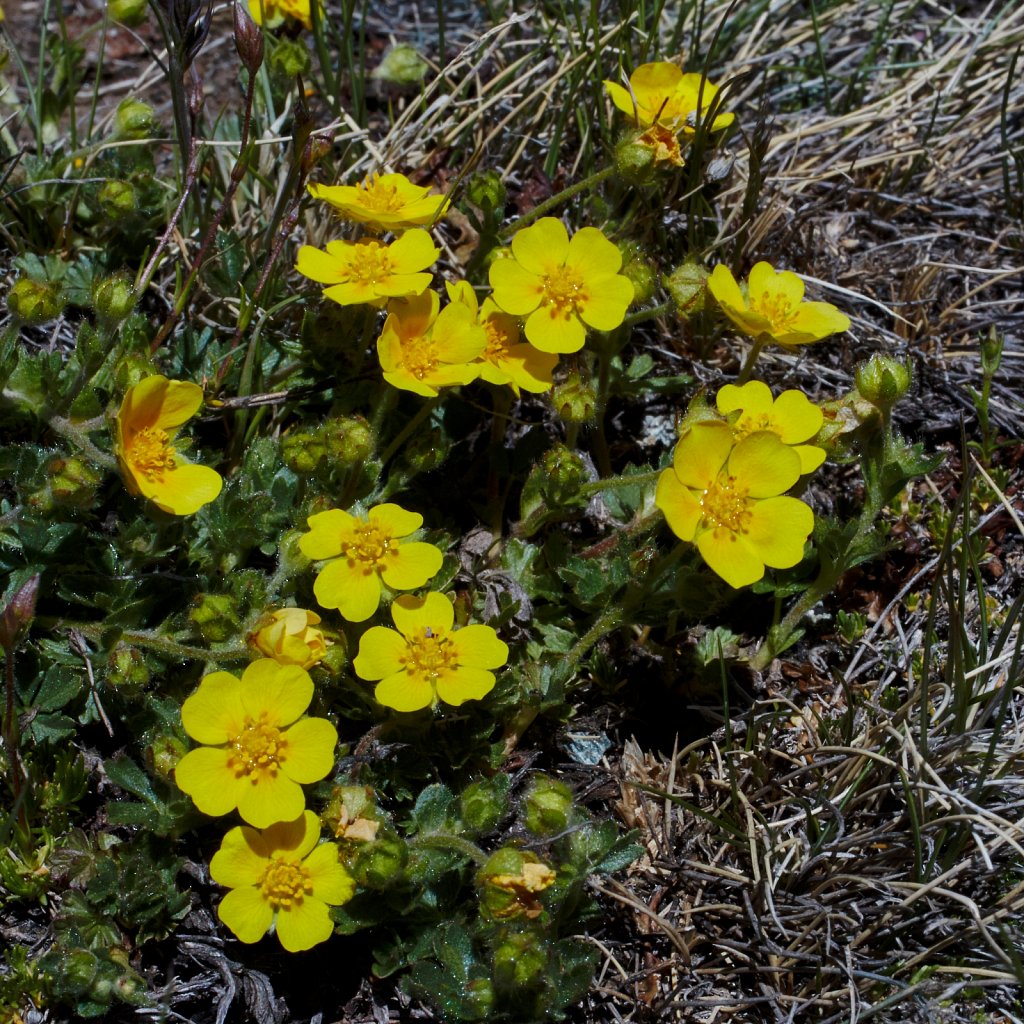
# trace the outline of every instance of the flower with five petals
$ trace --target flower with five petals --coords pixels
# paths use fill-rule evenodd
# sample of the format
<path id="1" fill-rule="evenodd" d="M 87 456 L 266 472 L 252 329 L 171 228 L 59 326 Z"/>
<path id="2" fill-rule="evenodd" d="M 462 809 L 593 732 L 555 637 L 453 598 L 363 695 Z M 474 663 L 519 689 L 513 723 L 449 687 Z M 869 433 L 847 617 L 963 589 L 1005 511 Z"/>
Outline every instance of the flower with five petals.
<path id="1" fill-rule="evenodd" d="M 308 809 L 293 820 L 277 822 L 262 831 L 243 826 L 230 829 L 210 863 L 210 875 L 215 882 L 231 889 L 218 906 L 218 917 L 243 943 L 255 943 L 272 927 L 283 947 L 291 953 L 306 950 L 329 938 L 334 929 L 327 907 L 345 904 L 355 892 L 355 883 L 340 861 L 337 846 L 328 842 L 318 845 L 321 829 L 318 817 Z"/>
<path id="2" fill-rule="evenodd" d="M 450 202 L 444 195 L 430 194 L 429 187 L 415 186 L 403 173 L 369 175 L 360 183 L 351 186 L 345 185 L 331 186 L 320 184 L 310 184 L 307 189 L 313 197 L 325 201 L 346 220 L 364 225 L 374 232 L 399 231 L 413 227 L 428 225 L 440 218 L 448 208 Z"/>
<path id="3" fill-rule="evenodd" d="M 570 239 L 564 226 L 557 218 L 547 217 L 515 233 L 511 243 L 511 256 L 496 259 L 488 271 L 494 301 L 500 309 L 515 316 L 525 317 L 525 333 L 528 341 L 544 353 L 572 353 L 582 348 L 588 328 L 607 332 L 621 325 L 634 295 L 633 283 L 618 272 L 622 263 L 622 253 L 598 228 L 583 227 Z"/>
<path id="4" fill-rule="evenodd" d="M 437 705 L 439 701 L 455 706 L 484 697 L 496 685 L 493 670 L 504 665 L 508 658 L 508 647 L 488 625 L 469 625 L 453 631 L 454 609 L 451 601 L 442 593 L 430 593 L 421 599 L 404 594 L 390 607 L 397 631 L 379 626 L 372 627 L 363 634 L 353 668 L 360 678 L 378 682 L 374 692 L 378 702 L 399 711 L 410 712 Z"/>
<path id="5" fill-rule="evenodd" d="M 177 430 L 197 412 L 203 401 L 203 390 L 191 382 L 169 380 L 161 375 L 151 375 L 131 387 L 125 395 L 116 418 L 117 430 L 115 451 L 125 484 L 130 494 L 147 498 L 163 511 L 173 515 L 189 515 L 216 498 L 222 489 L 223 480 L 217 472 L 207 467 L 187 463 L 173 445 Z"/>
<path id="6" fill-rule="evenodd" d="M 307 672 L 295 665 L 282 665 L 270 659 L 260 659 L 248 665 L 240 679 L 222 670 L 203 677 L 196 692 L 184 701 L 181 714 L 186 733 L 203 745 L 190 751 L 178 763 L 174 772 L 177 784 L 203 813 L 219 817 L 237 808 L 244 821 L 260 828 L 297 818 L 306 806 L 301 786 L 324 778 L 333 766 L 337 732 L 327 719 L 302 717 L 313 697 L 313 684 Z"/>
<path id="7" fill-rule="evenodd" d="M 328 560 L 314 582 L 314 593 L 321 607 L 337 609 L 342 617 L 352 622 L 361 622 L 373 615 L 380 603 L 383 585 L 395 590 L 410 590 L 422 586 L 439 571 L 443 560 L 442 552 L 432 544 L 405 540 L 423 525 L 422 515 L 404 510 L 396 504 L 386 503 L 372 507 L 362 519 L 337 508 L 312 515 L 307 520 L 310 530 L 300 538 L 299 547 L 303 554 L 314 560 Z"/>
<path id="8" fill-rule="evenodd" d="M 638 127 L 647 128 L 653 125 L 662 125 L 690 136 L 694 135 L 698 116 L 706 116 L 714 103 L 719 89 L 701 75 L 694 73 L 684 74 L 678 66 L 668 62 L 656 62 L 640 65 L 629 77 L 629 89 L 611 81 L 605 81 L 604 85 L 614 105 L 620 110 L 636 119 Z M 734 113 L 716 113 L 710 126 L 710 131 L 717 131 L 730 125 L 734 120 Z"/>
<path id="9" fill-rule="evenodd" d="M 796 565 L 803 556 L 804 545 L 813 527 L 813 512 L 804 502 L 784 494 L 801 476 L 800 456 L 775 433 L 761 430 L 735 442 L 732 425 L 718 419 L 695 422 L 676 444 L 672 466 L 659 475 L 655 500 L 672 531 L 683 541 L 694 543 L 708 566 L 735 589 L 761 580 L 767 567 L 786 568 Z"/>

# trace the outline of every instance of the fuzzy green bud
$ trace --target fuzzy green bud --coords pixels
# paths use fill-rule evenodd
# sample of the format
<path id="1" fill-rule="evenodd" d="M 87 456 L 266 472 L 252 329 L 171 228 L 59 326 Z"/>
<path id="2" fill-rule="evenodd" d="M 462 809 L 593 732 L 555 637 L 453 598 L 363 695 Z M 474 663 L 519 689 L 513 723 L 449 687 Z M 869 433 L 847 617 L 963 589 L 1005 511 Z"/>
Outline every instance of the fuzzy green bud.
<path id="1" fill-rule="evenodd" d="M 440 430 L 433 429 L 419 432 L 410 439 L 405 448 L 405 460 L 414 472 L 419 473 L 430 472 L 440 467 L 448 457 L 448 447 L 443 434 Z"/>
<path id="2" fill-rule="evenodd" d="M 461 1018 L 468 1021 L 484 1021 L 492 1018 L 495 999 L 494 986 L 489 978 L 480 977 L 470 980 L 464 984 L 462 1005 L 466 1008 Z"/>
<path id="3" fill-rule="evenodd" d="M 898 400 L 906 394 L 911 384 L 911 370 L 907 363 L 885 355 L 875 354 L 866 362 L 859 365 L 855 371 L 855 385 L 861 397 L 875 406 L 886 416 Z"/>
<path id="4" fill-rule="evenodd" d="M 96 979 L 99 968 L 99 960 L 93 953 L 81 948 L 75 948 L 68 951 L 61 961 L 61 981 L 64 987 L 73 992 L 83 992 L 90 989 Z"/>
<path id="5" fill-rule="evenodd" d="M 350 661 L 347 644 L 344 634 L 322 627 L 321 631 L 329 644 L 323 658 L 316 667 L 319 672 L 323 672 L 332 678 L 340 676 L 348 666 Z"/>
<path id="6" fill-rule="evenodd" d="M 564 831 L 567 826 L 572 805 L 572 793 L 568 786 L 558 780 L 546 775 L 540 774 L 533 777 L 525 797 L 523 811 L 523 822 L 528 831 L 537 836 L 546 836 Z"/>
<path id="7" fill-rule="evenodd" d="M 587 466 L 580 456 L 565 446 L 558 444 L 545 453 L 536 470 L 540 474 L 541 492 L 550 504 L 556 506 L 565 505 L 578 495 L 580 488 L 589 478 Z"/>
<path id="8" fill-rule="evenodd" d="M 597 406 L 597 392 L 595 387 L 590 381 L 584 381 L 580 374 L 573 370 L 564 382 L 555 385 L 551 392 L 551 397 L 556 411 L 562 420 L 568 423 L 584 424 L 593 420 Z"/>
<path id="9" fill-rule="evenodd" d="M 71 508 L 88 508 L 94 504 L 96 491 L 102 480 L 102 475 L 83 460 L 77 457 L 52 459 L 46 468 L 50 476 L 49 490 L 56 503 Z"/>
<path id="10" fill-rule="evenodd" d="M 318 434 L 304 431 L 296 431 L 284 436 L 281 441 L 281 458 L 285 465 L 294 472 L 301 475 L 306 475 L 316 472 L 326 456 L 326 450 L 323 440 Z"/>
<path id="11" fill-rule="evenodd" d="M 268 63 L 269 69 L 273 77 L 279 81 L 293 82 L 296 76 L 307 76 L 311 66 L 311 58 L 307 47 L 303 41 L 284 38 L 278 39 L 270 52 Z"/>
<path id="12" fill-rule="evenodd" d="M 321 427 L 320 434 L 327 459 L 336 466 L 343 467 L 352 466 L 363 462 L 373 454 L 376 446 L 376 440 L 369 422 L 361 416 L 331 418 Z"/>
<path id="13" fill-rule="evenodd" d="M 414 47 L 408 44 L 399 44 L 388 49 L 377 68 L 372 72 L 372 78 L 400 87 L 416 86 L 422 83 L 429 70 L 429 64 Z"/>
<path id="14" fill-rule="evenodd" d="M 108 10 L 112 19 L 118 23 L 127 27 L 135 28 L 145 22 L 148 10 L 148 0 L 108 0 Z"/>
<path id="15" fill-rule="evenodd" d="M 96 280 L 92 290 L 92 302 L 98 316 L 107 323 L 117 323 L 127 317 L 134 307 L 136 297 L 130 276 L 122 272 Z"/>
<path id="16" fill-rule="evenodd" d="M 653 182 L 658 170 L 653 148 L 639 141 L 639 133 L 632 133 L 624 138 L 616 145 L 613 157 L 616 170 L 619 177 L 628 184 L 636 186 L 644 186 Z"/>
<path id="17" fill-rule="evenodd" d="M 105 183 L 99 191 L 97 199 L 103 213 L 113 219 L 118 219 L 134 213 L 138 208 L 138 198 L 134 187 L 130 182 L 122 180 L 113 180 Z"/>
<path id="18" fill-rule="evenodd" d="M 158 126 L 153 108 L 147 104 L 131 98 L 126 98 L 119 105 L 115 113 L 114 124 L 114 133 L 117 138 L 124 139 L 141 140 L 149 137 L 156 133 Z"/>
<path id="19" fill-rule="evenodd" d="M 0 646 L 10 655 L 22 633 L 30 626 L 34 618 L 38 592 L 41 576 L 36 573 L 16 590 L 0 614 Z"/>
<path id="20" fill-rule="evenodd" d="M 224 642 L 231 638 L 240 636 L 242 632 L 237 605 L 234 599 L 227 595 L 204 594 L 197 597 L 188 617 L 196 630 L 205 641 L 213 643 Z"/>
<path id="21" fill-rule="evenodd" d="M 507 812 L 508 802 L 509 776 L 500 773 L 492 778 L 473 783 L 466 787 L 460 798 L 460 818 L 467 829 L 477 834 L 486 834 L 492 832 Z"/>
<path id="22" fill-rule="evenodd" d="M 45 282 L 21 276 L 12 286 L 7 297 L 7 304 L 12 316 L 23 323 L 34 326 L 40 325 L 56 319 L 64 310 L 65 302 L 60 285 L 54 282 Z"/>
<path id="23" fill-rule="evenodd" d="M 173 778 L 174 771 L 178 763 L 189 750 L 188 744 L 173 734 L 162 734 L 157 736 L 145 748 L 144 755 L 147 766 L 153 774 L 162 779 L 169 781 Z"/>
<path id="24" fill-rule="evenodd" d="M 633 284 L 634 292 L 633 305 L 641 305 L 652 299 L 658 283 L 657 271 L 653 263 L 647 259 L 639 246 L 631 242 L 621 242 L 618 246 L 623 258 L 622 266 L 619 273 L 627 278 Z"/>
<path id="25" fill-rule="evenodd" d="M 114 369 L 114 382 L 117 391 L 123 394 L 129 390 L 145 378 L 159 372 L 148 353 L 131 353 L 119 360 Z"/>
<path id="26" fill-rule="evenodd" d="M 468 181 L 466 194 L 469 201 L 476 206 L 485 211 L 495 211 L 504 209 L 507 197 L 507 189 L 500 175 L 494 169 L 476 173 Z"/>
<path id="27" fill-rule="evenodd" d="M 106 684 L 112 687 L 130 692 L 139 691 L 150 681 L 151 674 L 142 654 L 138 649 L 119 642 L 108 655 L 106 670 Z"/>
<path id="28" fill-rule="evenodd" d="M 385 889 L 397 881 L 402 874 L 408 861 L 408 850 L 404 840 L 389 830 L 382 828 L 374 841 L 360 846 L 357 854 L 348 866 L 353 879 L 363 887 L 375 890 Z"/>
<path id="29" fill-rule="evenodd" d="M 682 264 L 663 279 L 663 284 L 675 305 L 677 313 L 683 317 L 690 317 L 704 310 L 707 293 L 706 281 L 710 275 L 702 264 L 690 261 Z"/>
<path id="30" fill-rule="evenodd" d="M 547 961 L 546 945 L 539 935 L 527 931 L 508 933 L 494 951 L 494 976 L 496 984 L 501 988 L 514 992 L 535 987 L 542 980 Z"/>

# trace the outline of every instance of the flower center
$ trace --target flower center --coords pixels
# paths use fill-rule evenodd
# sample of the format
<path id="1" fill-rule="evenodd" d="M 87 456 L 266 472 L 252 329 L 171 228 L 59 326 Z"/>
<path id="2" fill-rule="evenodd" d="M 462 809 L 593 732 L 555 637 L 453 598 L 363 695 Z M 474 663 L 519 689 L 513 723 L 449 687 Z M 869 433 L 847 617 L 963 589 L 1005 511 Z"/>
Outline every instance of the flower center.
<path id="1" fill-rule="evenodd" d="M 511 332 L 500 325 L 494 317 L 490 317 L 483 322 L 486 338 L 485 347 L 480 357 L 486 361 L 495 363 L 508 357 L 512 342 Z"/>
<path id="2" fill-rule="evenodd" d="M 542 304 L 550 306 L 552 316 L 567 320 L 578 313 L 578 307 L 588 302 L 589 294 L 581 274 L 572 267 L 562 266 L 545 275 L 542 279 L 543 291 Z"/>
<path id="3" fill-rule="evenodd" d="M 355 282 L 367 285 L 374 285 L 391 277 L 394 273 L 394 266 L 386 245 L 371 239 L 358 243 L 348 265 L 349 277 Z"/>
<path id="4" fill-rule="evenodd" d="M 374 175 L 369 177 L 357 186 L 364 194 L 362 198 L 362 205 L 368 209 L 381 212 L 399 212 L 405 204 L 395 185 L 381 183 L 378 173 Z"/>
<path id="5" fill-rule="evenodd" d="M 708 527 L 716 530 L 723 529 L 731 533 L 746 533 L 751 516 L 751 503 L 748 497 L 748 489 L 738 485 L 735 477 L 723 473 L 704 493 L 700 501 L 703 512 L 703 519 Z"/>
<path id="6" fill-rule="evenodd" d="M 288 911 L 295 904 L 301 904 L 304 898 L 312 894 L 313 888 L 310 873 L 299 860 L 274 857 L 267 866 L 258 883 L 259 892 L 275 911 L 283 909 Z"/>
<path id="7" fill-rule="evenodd" d="M 406 369 L 419 380 L 423 380 L 431 375 L 437 369 L 439 362 L 437 351 L 437 345 L 432 337 L 421 335 L 404 340 L 402 350 L 402 361 Z"/>
<path id="8" fill-rule="evenodd" d="M 164 473 L 174 469 L 176 464 L 175 451 L 170 445 L 168 434 L 162 429 L 151 427 L 144 427 L 135 434 L 130 443 L 128 460 L 134 469 L 149 480 L 162 480 Z"/>
<path id="9" fill-rule="evenodd" d="M 752 298 L 750 307 L 757 313 L 769 320 L 773 329 L 778 330 L 787 327 L 797 312 L 788 297 L 764 291 L 759 298 Z"/>
<path id="10" fill-rule="evenodd" d="M 352 567 L 361 566 L 364 575 L 369 576 L 375 571 L 386 568 L 388 558 L 396 558 L 398 554 L 398 544 L 393 545 L 393 539 L 378 524 L 372 522 L 356 523 L 350 535 L 342 543 L 342 553 Z"/>
<path id="11" fill-rule="evenodd" d="M 743 415 L 734 425 L 734 437 L 738 441 L 753 433 L 767 431 L 775 433 L 780 433 L 773 424 L 768 413 L 764 412 L 756 415 L 750 414 Z"/>
<path id="12" fill-rule="evenodd" d="M 660 123 L 656 123 L 649 127 L 637 140 L 639 144 L 652 151 L 652 156 L 655 163 L 667 162 L 679 166 L 683 166 L 684 162 L 680 149 L 678 138 L 674 132 Z"/>
<path id="13" fill-rule="evenodd" d="M 420 636 L 407 637 L 408 654 L 400 660 L 405 664 L 407 673 L 423 673 L 434 681 L 443 671 L 458 668 L 457 652 L 449 637 L 436 635 L 430 627 L 425 627 Z"/>
<path id="14" fill-rule="evenodd" d="M 227 765 L 237 778 L 248 776 L 253 784 L 267 774 L 275 777 L 279 764 L 285 759 L 288 743 L 281 730 L 267 722 L 267 712 L 262 712 L 258 718 L 246 716 L 242 731 L 229 741 L 230 752 Z"/>

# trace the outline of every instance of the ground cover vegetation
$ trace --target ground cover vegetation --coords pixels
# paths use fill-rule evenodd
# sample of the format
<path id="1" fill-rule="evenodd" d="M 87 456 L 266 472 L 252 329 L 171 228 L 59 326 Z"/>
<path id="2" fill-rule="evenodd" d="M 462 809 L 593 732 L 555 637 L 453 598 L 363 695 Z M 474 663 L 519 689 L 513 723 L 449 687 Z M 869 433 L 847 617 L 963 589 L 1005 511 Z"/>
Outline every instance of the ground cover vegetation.
<path id="1" fill-rule="evenodd" d="M 1021 393 L 1024 246 L 1024 8 L 904 0 L 466 3 L 126 0 L 69 5 L 35 0 L 4 10 L 0 84 L 0 230 L 5 301 L 0 328 L 0 636 L 5 668 L 0 760 L 0 1019 L 227 1021 L 1021 1021 L 1024 978 Z"/>

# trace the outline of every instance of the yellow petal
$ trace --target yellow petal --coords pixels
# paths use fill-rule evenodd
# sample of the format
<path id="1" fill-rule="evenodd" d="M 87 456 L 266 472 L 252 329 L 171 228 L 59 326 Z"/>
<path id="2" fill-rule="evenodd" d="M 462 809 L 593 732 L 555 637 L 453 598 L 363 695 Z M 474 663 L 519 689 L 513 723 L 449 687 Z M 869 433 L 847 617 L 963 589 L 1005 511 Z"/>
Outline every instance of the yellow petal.
<path id="1" fill-rule="evenodd" d="M 278 821 L 263 831 L 261 838 L 268 852 L 267 856 L 274 852 L 285 852 L 292 858 L 302 858 L 316 847 L 321 833 L 320 819 L 311 811 L 307 810 L 294 819 Z"/>
<path id="2" fill-rule="evenodd" d="M 266 658 L 253 661 L 244 671 L 241 681 L 241 700 L 248 714 L 255 718 L 262 718 L 271 726 L 284 727 L 292 723 L 304 713 L 312 699 L 314 690 L 312 681 L 308 673 L 296 665 L 282 665 L 271 659 Z"/>
<path id="3" fill-rule="evenodd" d="M 430 706 L 434 698 L 434 688 L 422 672 L 413 673 L 402 671 L 382 680 L 375 688 L 375 699 L 382 705 L 401 712 L 413 712 Z"/>
<path id="4" fill-rule="evenodd" d="M 805 445 L 798 445 L 793 448 L 800 459 L 801 469 L 801 475 L 805 475 L 814 471 L 824 463 L 826 456 L 826 452 L 822 449 L 815 446 Z"/>
<path id="5" fill-rule="evenodd" d="M 655 504 L 663 513 L 672 532 L 683 541 L 693 541 L 702 513 L 697 495 L 679 481 L 673 469 L 668 468 L 659 475 L 655 497 Z"/>
<path id="6" fill-rule="evenodd" d="M 850 319 L 829 302 L 804 302 L 800 307 L 791 324 L 793 330 L 812 335 L 815 340 L 848 330 L 850 326 Z"/>
<path id="7" fill-rule="evenodd" d="M 336 729 L 328 720 L 321 718 L 305 718 L 297 722 L 283 733 L 288 745 L 282 764 L 282 771 L 296 783 L 307 784 L 318 781 L 328 775 L 334 764 L 334 754 L 338 737 Z"/>
<path id="8" fill-rule="evenodd" d="M 310 559 L 317 560 L 337 557 L 341 552 L 341 538 L 346 531 L 350 531 L 356 519 L 348 513 L 338 509 L 332 509 L 310 516 L 307 521 L 310 531 L 299 539 L 300 550 Z"/>
<path id="9" fill-rule="evenodd" d="M 241 818 L 249 824 L 265 829 L 277 822 L 289 822 L 298 818 L 306 807 L 301 787 L 281 772 L 275 776 L 266 773 L 246 782 L 239 792 L 238 811 Z"/>
<path id="10" fill-rule="evenodd" d="M 708 566 L 731 586 L 736 589 L 752 584 L 763 577 L 765 567 L 751 547 L 744 543 L 739 535 L 721 527 L 703 532 L 697 539 L 697 547 Z"/>
<path id="11" fill-rule="evenodd" d="M 216 471 L 205 466 L 179 462 L 174 469 L 165 472 L 162 479 L 149 480 L 144 476 L 136 478 L 141 494 L 169 514 L 181 516 L 194 514 L 201 507 L 217 498 L 223 488 L 223 479 Z"/>
<path id="12" fill-rule="evenodd" d="M 228 766 L 229 752 L 223 748 L 199 747 L 187 753 L 175 766 L 175 780 L 178 788 L 191 797 L 197 808 L 203 813 L 216 817 L 229 813 L 237 807 L 238 785 L 234 773 Z"/>
<path id="13" fill-rule="evenodd" d="M 544 306 L 534 311 L 525 322 L 524 332 L 530 343 L 543 352 L 562 354 L 576 352 L 584 346 L 586 331 L 581 321 L 575 315 L 561 316 L 555 306 Z"/>
<path id="14" fill-rule="evenodd" d="M 464 627 L 450 634 L 450 640 L 457 653 L 457 661 L 460 672 L 464 666 L 478 669 L 496 669 L 506 664 L 509 656 L 509 647 L 500 640 L 492 627 L 480 624 L 473 624 Z"/>
<path id="15" fill-rule="evenodd" d="M 748 276 L 748 290 L 752 307 L 756 307 L 758 302 L 763 301 L 770 303 L 780 301 L 795 309 L 802 301 L 805 288 L 803 281 L 799 276 L 789 271 L 776 272 L 770 264 L 761 260 L 753 266 Z"/>
<path id="16" fill-rule="evenodd" d="M 495 684 L 494 673 L 478 668 L 465 667 L 460 665 L 456 670 L 443 670 L 439 675 L 436 682 L 438 695 L 442 701 L 453 706 L 458 706 L 469 700 L 479 700 L 492 690 Z"/>
<path id="17" fill-rule="evenodd" d="M 537 308 L 544 293 L 541 277 L 527 270 L 514 260 L 507 258 L 501 258 L 494 261 L 489 270 L 489 279 L 493 292 L 493 300 L 506 313 L 517 316 L 525 316 Z"/>
<path id="18" fill-rule="evenodd" d="M 753 507 L 746 540 L 766 564 L 774 568 L 788 568 L 794 566 L 802 559 L 806 542 L 813 528 L 813 512 L 805 503 L 795 498 L 784 496 L 756 502 Z"/>
<path id="19" fill-rule="evenodd" d="M 154 426 L 167 431 L 172 432 L 194 416 L 203 403 L 203 390 L 192 382 L 168 380 L 162 396 L 160 407 Z"/>
<path id="20" fill-rule="evenodd" d="M 635 107 L 632 96 L 629 91 L 620 84 L 607 80 L 606 79 L 603 83 L 608 94 L 614 106 L 618 109 L 631 117 L 635 117 Z"/>
<path id="21" fill-rule="evenodd" d="M 329 938 L 333 932 L 333 925 L 326 906 L 322 901 L 307 897 L 299 901 L 293 902 L 290 907 L 284 907 L 278 912 L 276 920 L 276 933 L 282 946 L 289 952 L 298 952 L 307 950 Z"/>
<path id="22" fill-rule="evenodd" d="M 616 274 L 622 266 L 622 253 L 599 229 L 592 227 L 584 227 L 575 233 L 569 241 L 565 261 L 565 265 L 576 270 L 587 280 Z"/>
<path id="23" fill-rule="evenodd" d="M 423 517 L 418 513 L 408 511 L 393 503 L 384 503 L 375 506 L 368 511 L 367 520 L 378 525 L 392 538 L 403 538 L 409 536 L 421 527 L 423 523 Z"/>
<path id="24" fill-rule="evenodd" d="M 823 414 L 821 408 L 811 403 L 805 394 L 795 389 L 784 391 L 776 400 L 772 410 L 775 429 L 786 444 L 792 445 L 805 441 L 817 434 L 823 422 Z"/>
<path id="25" fill-rule="evenodd" d="M 719 411 L 725 415 L 740 409 L 745 417 L 756 417 L 769 414 L 773 407 L 773 399 L 771 390 L 764 382 L 753 380 L 741 386 L 727 384 L 720 388 L 716 396 L 716 404 Z"/>
<path id="26" fill-rule="evenodd" d="M 728 459 L 733 448 L 733 432 L 728 424 L 718 421 L 697 422 L 680 439 L 675 448 L 673 459 L 673 467 L 676 475 L 683 486 L 702 492 L 708 489 L 715 480 Z"/>
<path id="27" fill-rule="evenodd" d="M 312 897 L 327 904 L 336 906 L 347 902 L 355 892 L 355 883 L 339 860 L 338 848 L 333 843 L 325 843 L 316 847 L 304 861 L 303 866 L 309 873 L 313 889 Z"/>
<path id="28" fill-rule="evenodd" d="M 403 543 L 398 549 L 397 555 L 381 573 L 381 578 L 386 585 L 396 590 L 411 590 L 422 586 L 440 570 L 443 560 L 442 552 L 434 545 L 424 542 Z"/>
<path id="29" fill-rule="evenodd" d="M 752 498 L 760 499 L 779 495 L 794 485 L 800 477 L 800 458 L 790 447 L 786 446 L 774 432 L 762 431 L 751 434 L 739 441 L 729 458 L 729 471 L 749 493 Z"/>
<path id="30" fill-rule="evenodd" d="M 329 562 L 318 575 L 314 583 L 314 594 L 321 607 L 338 610 L 342 617 L 351 622 L 362 622 L 371 617 L 380 604 L 381 586 L 377 572 L 364 573 L 362 565 L 350 564 L 344 557 Z"/>
<path id="31" fill-rule="evenodd" d="M 440 252 L 434 244 L 429 232 L 421 228 L 414 228 L 406 231 L 388 247 L 388 255 L 394 262 L 398 274 L 406 275 L 424 270 L 435 262 Z"/>
<path id="32" fill-rule="evenodd" d="M 372 626 L 360 637 L 358 654 L 353 662 L 353 669 L 359 678 L 369 681 L 379 680 L 402 671 L 404 658 L 408 655 L 408 646 L 404 638 L 394 630 L 379 626 Z"/>
<path id="33" fill-rule="evenodd" d="M 222 923 L 243 943 L 255 943 L 268 931 L 273 921 L 274 914 L 270 905 L 255 887 L 247 887 L 234 889 L 225 895 L 218 908 L 218 916 Z"/>
<path id="34" fill-rule="evenodd" d="M 257 884 L 265 871 L 268 862 L 265 847 L 258 832 L 251 828 L 243 826 L 231 829 L 223 838 L 220 848 L 210 860 L 210 875 L 215 882 L 224 886 L 235 888 Z"/>
<path id="35" fill-rule="evenodd" d="M 545 216 L 532 225 L 516 232 L 511 243 L 511 248 L 516 261 L 525 269 L 533 274 L 542 275 L 549 273 L 552 268 L 563 265 L 569 250 L 569 240 L 567 230 L 559 219 Z"/>
<path id="36" fill-rule="evenodd" d="M 324 284 L 334 284 L 347 275 L 347 268 L 339 259 L 329 253 L 308 245 L 303 245 L 299 251 L 295 268 L 300 274 L 316 282 Z"/>
<path id="37" fill-rule="evenodd" d="M 419 599 L 410 595 L 403 595 L 394 602 L 391 609 L 393 619 L 398 630 L 405 636 L 421 636 L 429 628 L 435 636 L 450 633 L 454 622 L 454 610 L 451 600 L 443 594 L 432 592 Z"/>
<path id="38" fill-rule="evenodd" d="M 621 274 L 608 277 L 598 278 L 588 283 L 590 292 L 586 300 L 581 304 L 580 317 L 587 325 L 597 330 L 610 331 L 622 324 L 627 310 L 634 297 L 634 288 L 632 283 Z"/>
<path id="39" fill-rule="evenodd" d="M 241 698 L 241 681 L 230 673 L 221 671 L 206 676 L 202 679 L 196 692 L 184 701 L 181 710 L 182 725 L 188 735 L 200 743 L 212 745 L 224 744 L 242 730 L 245 713 Z"/>

